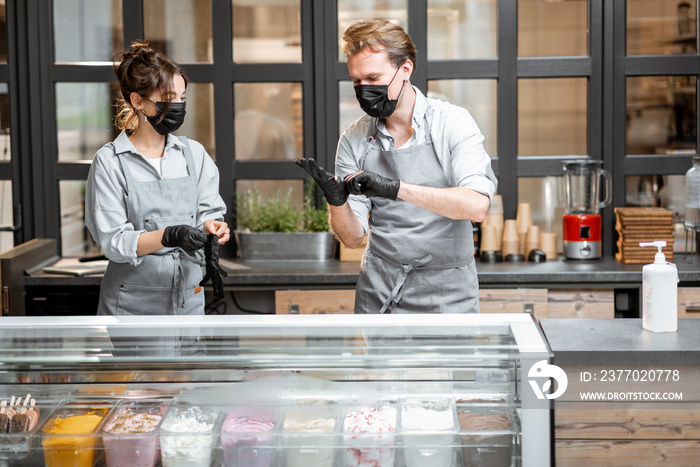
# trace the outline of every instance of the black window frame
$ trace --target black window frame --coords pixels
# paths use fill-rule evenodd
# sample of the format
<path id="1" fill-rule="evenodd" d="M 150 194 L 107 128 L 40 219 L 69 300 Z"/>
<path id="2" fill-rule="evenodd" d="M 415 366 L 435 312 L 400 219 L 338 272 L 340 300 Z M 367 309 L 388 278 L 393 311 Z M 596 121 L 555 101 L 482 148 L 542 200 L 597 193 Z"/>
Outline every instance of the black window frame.
<path id="1" fill-rule="evenodd" d="M 498 0 L 498 57 L 492 59 L 419 62 L 412 82 L 425 92 L 429 80 L 450 79 L 497 79 L 497 103 L 498 155 L 492 159 L 503 197 L 505 218 L 514 218 L 518 204 L 518 177 L 542 177 L 562 174 L 561 162 L 572 156 L 518 156 L 518 79 L 543 78 L 586 78 L 588 82 L 588 157 L 602 162 L 612 174 L 612 204 L 603 210 L 603 256 L 610 257 L 614 251 L 614 206 L 625 206 L 625 180 L 628 175 L 683 175 L 692 165 L 693 155 L 626 155 L 626 81 L 629 76 L 690 75 L 700 79 L 699 55 L 626 56 L 626 0 L 588 0 L 589 43 L 587 56 L 565 57 L 517 57 L 518 1 Z M 348 79 L 347 65 L 337 59 L 337 1 L 301 0 L 302 62 L 293 64 L 235 63 L 232 56 L 232 0 L 212 0 L 213 63 L 207 64 L 182 64 L 193 83 L 213 83 L 216 161 L 221 177 L 220 192 L 228 207 L 227 221 L 235 225 L 234 210 L 235 181 L 261 179 L 303 179 L 306 175 L 290 161 L 236 161 L 234 155 L 234 83 L 273 82 L 299 82 L 302 86 L 304 157 L 316 157 L 325 167 L 333 167 L 339 131 L 339 82 Z M 84 66 L 53 63 L 53 1 L 38 0 L 7 0 L 8 64 L 0 64 L 0 79 L 10 86 L 12 161 L 0 163 L 0 180 L 13 180 L 13 205 L 21 207 L 22 230 L 15 233 L 15 244 L 37 237 L 60 238 L 59 181 L 86 180 L 90 161 L 57 162 L 55 82 L 107 82 L 115 80 L 110 66 Z M 423 58 L 427 49 L 427 0 L 407 0 L 408 29 Z M 124 47 L 143 36 L 143 0 L 122 0 Z M 696 133 L 700 136 L 700 118 L 696 117 Z M 700 92 L 697 92 L 697 107 L 700 112 Z"/>

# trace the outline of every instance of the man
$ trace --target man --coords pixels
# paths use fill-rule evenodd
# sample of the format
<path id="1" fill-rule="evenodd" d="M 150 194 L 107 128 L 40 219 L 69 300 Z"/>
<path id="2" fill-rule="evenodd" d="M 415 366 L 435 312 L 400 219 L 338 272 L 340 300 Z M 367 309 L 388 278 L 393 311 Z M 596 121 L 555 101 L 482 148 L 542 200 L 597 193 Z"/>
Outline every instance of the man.
<path id="1" fill-rule="evenodd" d="M 409 82 L 416 64 L 416 48 L 402 28 L 384 20 L 355 22 L 343 35 L 343 47 L 358 101 L 367 114 L 349 126 L 340 138 L 336 158 L 336 176 L 319 167 L 313 159 L 301 159 L 296 162 L 311 175 L 323 190 L 328 202 L 332 230 L 345 245 L 355 249 L 369 230 L 369 235 L 356 290 L 355 313 L 435 313 L 478 312 L 478 282 L 473 254 L 474 250 L 471 221 L 481 222 L 487 214 L 497 183 L 483 145 L 483 137 L 468 111 L 445 102 L 427 98 Z"/>

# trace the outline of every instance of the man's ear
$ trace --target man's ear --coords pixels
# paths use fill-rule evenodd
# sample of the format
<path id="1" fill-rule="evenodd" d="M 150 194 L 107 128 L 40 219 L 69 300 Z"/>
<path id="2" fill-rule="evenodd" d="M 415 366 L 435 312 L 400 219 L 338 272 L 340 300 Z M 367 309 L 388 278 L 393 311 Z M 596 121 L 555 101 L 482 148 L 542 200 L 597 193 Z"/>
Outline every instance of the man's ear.
<path id="1" fill-rule="evenodd" d="M 412 61 L 407 59 L 401 66 L 401 70 L 405 73 L 406 78 L 403 80 L 408 80 L 412 76 L 414 69 L 414 65 Z"/>

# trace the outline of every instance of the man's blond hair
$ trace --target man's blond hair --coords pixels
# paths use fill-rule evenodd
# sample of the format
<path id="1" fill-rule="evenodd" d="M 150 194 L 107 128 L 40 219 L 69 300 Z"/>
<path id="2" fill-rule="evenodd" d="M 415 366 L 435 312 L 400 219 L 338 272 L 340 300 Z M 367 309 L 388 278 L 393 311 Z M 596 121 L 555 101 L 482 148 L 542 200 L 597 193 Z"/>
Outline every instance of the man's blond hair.
<path id="1" fill-rule="evenodd" d="M 346 55 L 352 55 L 360 52 L 367 48 L 374 53 L 386 51 L 391 63 L 398 68 L 407 60 L 411 60 L 415 71 L 417 51 L 414 44 L 408 34 L 399 26 L 387 20 L 379 19 L 370 20 L 357 22 L 348 27 L 342 37 L 342 49 Z"/>

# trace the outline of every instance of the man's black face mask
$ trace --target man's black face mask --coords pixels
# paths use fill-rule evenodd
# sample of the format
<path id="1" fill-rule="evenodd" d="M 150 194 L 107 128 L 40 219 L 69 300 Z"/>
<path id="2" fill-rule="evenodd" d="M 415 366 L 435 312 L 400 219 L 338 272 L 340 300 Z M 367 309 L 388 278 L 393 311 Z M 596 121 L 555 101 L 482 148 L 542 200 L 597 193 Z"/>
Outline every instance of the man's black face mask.
<path id="1" fill-rule="evenodd" d="M 362 110 L 372 117 L 384 119 L 388 118 L 394 111 L 397 105 L 400 96 L 403 90 L 405 83 L 403 83 L 397 99 L 391 100 L 388 97 L 388 89 L 395 78 L 399 68 L 388 85 L 358 85 L 354 87 L 356 96 Z"/>

